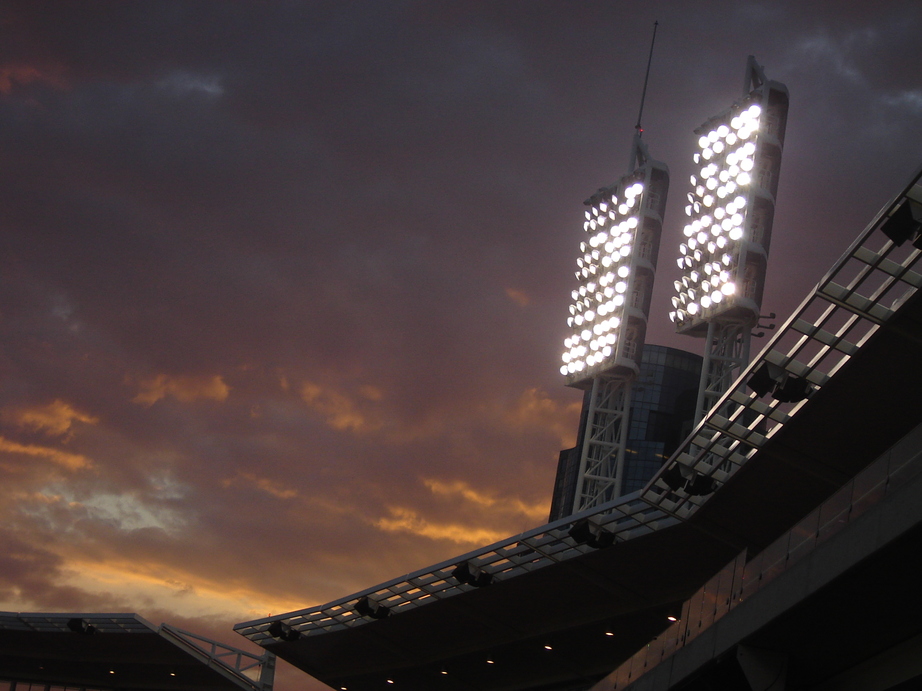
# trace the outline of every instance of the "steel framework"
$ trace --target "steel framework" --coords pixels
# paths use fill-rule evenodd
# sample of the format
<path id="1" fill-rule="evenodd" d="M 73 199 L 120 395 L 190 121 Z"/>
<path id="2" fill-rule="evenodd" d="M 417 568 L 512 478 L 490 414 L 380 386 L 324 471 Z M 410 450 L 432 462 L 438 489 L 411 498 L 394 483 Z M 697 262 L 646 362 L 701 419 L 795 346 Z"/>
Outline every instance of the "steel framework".
<path id="1" fill-rule="evenodd" d="M 755 323 L 749 322 L 712 320 L 708 325 L 703 363 L 694 420 L 696 425 L 729 388 L 732 383 L 749 361 L 750 353 L 751 333 Z"/>
<path id="2" fill-rule="evenodd" d="M 632 382 L 635 376 L 632 372 L 618 373 L 608 372 L 593 379 L 587 422 L 572 513 L 596 507 L 620 495 L 623 482 L 624 456 L 628 430 Z"/>

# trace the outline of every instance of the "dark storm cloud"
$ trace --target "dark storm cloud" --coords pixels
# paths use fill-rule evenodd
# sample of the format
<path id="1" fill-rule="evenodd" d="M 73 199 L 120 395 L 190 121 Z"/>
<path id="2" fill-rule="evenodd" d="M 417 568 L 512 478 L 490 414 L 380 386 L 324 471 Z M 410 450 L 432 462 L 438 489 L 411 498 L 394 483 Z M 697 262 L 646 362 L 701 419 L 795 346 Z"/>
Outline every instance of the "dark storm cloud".
<path id="1" fill-rule="evenodd" d="M 696 127 L 740 96 L 746 55 L 753 54 L 792 94 L 764 310 L 786 315 L 919 163 L 922 93 L 918 80 L 922 11 L 914 1 L 843 7 L 841 3 L 713 2 L 536 2 L 122 3 L 6 3 L 0 13 L 0 494 L 8 557 L 0 591 L 6 609 L 134 609 L 224 638 L 230 623 L 335 598 L 540 523 L 547 510 L 557 450 L 573 441 L 580 394 L 563 388 L 557 369 L 584 198 L 625 173 L 654 19 L 660 22 L 643 120 L 650 153 L 670 166 L 672 179 L 648 341 L 697 350 L 701 344 L 674 335 L 666 317 Z"/>

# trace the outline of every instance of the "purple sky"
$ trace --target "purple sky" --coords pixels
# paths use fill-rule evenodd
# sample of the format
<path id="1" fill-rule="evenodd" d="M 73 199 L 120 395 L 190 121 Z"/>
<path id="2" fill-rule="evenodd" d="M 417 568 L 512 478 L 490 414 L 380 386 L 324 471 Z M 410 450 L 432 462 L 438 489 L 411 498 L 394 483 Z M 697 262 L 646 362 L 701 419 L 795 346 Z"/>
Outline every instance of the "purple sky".
<path id="1" fill-rule="evenodd" d="M 915 0 L 868 3 L 706 1 L 335 2 L 267 3 L 119 2 L 4 2 L 0 16 L 0 609 L 12 611 L 131 611 L 246 647 L 232 623 L 318 604 L 538 525 L 546 519 L 558 450 L 574 442 L 580 394 L 564 387 L 558 368 L 586 196 L 625 174 L 653 23 L 660 22 L 643 122 L 650 154 L 670 165 L 672 179 L 648 341 L 699 351 L 702 342 L 674 335 L 666 317 L 698 125 L 740 97 L 747 54 L 790 89 L 791 104 L 763 311 L 785 317 L 922 161 L 922 6 Z M 321 688 L 283 667 L 277 689 Z"/>

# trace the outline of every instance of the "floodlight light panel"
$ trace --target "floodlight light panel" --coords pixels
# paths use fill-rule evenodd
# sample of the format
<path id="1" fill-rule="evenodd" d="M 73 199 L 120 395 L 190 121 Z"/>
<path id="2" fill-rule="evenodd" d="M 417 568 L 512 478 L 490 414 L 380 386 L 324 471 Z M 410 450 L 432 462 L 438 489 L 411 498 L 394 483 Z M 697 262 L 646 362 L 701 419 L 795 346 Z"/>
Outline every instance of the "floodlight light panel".
<path id="1" fill-rule="evenodd" d="M 641 259 L 640 243 L 649 217 L 656 216 L 657 241 L 661 220 L 659 216 L 668 186 L 668 174 L 662 164 L 650 162 L 613 185 L 600 190 L 588 200 L 575 275 L 578 284 L 571 294 L 570 314 L 568 320 L 569 334 L 564 342 L 560 370 L 569 385 L 577 385 L 615 367 L 637 370 L 634 360 L 642 347 L 642 328 L 638 328 L 638 320 L 645 324 L 646 316 L 640 308 L 631 305 L 638 283 L 638 261 L 646 262 L 645 270 L 652 275 L 653 260 Z M 654 167 L 662 171 L 659 175 L 652 175 Z"/>
<path id="2" fill-rule="evenodd" d="M 710 119 L 697 130 L 696 173 L 691 176 L 685 211 L 689 221 L 684 225 L 677 263 L 683 274 L 676 282 L 669 317 L 679 333 L 695 333 L 711 319 L 730 315 L 742 321 L 756 321 L 759 313 L 781 149 L 787 114 L 787 89 L 776 82 L 768 82 L 723 113 Z"/>

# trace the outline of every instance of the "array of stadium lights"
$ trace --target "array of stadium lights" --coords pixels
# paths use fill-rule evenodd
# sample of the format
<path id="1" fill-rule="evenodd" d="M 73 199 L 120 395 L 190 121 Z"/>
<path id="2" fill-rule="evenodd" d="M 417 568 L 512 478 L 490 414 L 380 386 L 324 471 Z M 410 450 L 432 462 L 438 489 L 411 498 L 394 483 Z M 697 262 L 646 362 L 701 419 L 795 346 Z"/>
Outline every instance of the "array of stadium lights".
<path id="1" fill-rule="evenodd" d="M 586 211 L 585 231 L 589 237 L 579 244 L 581 255 L 577 260 L 579 288 L 573 291 L 568 322 L 573 334 L 565 339 L 560 372 L 565 375 L 580 373 L 596 367 L 614 356 L 622 323 L 626 294 L 629 289 L 632 269 L 632 255 L 640 222 L 639 214 L 644 186 L 640 181 L 621 181 L 625 188 L 620 199 L 614 188 L 592 202 L 591 210 Z"/>
<path id="2" fill-rule="evenodd" d="M 757 150 L 756 144 L 762 111 L 759 103 L 751 103 L 731 109 L 728 117 L 700 137 L 694 159 L 699 168 L 698 174 L 690 176 L 693 191 L 688 194 L 688 205 L 684 208 L 691 221 L 684 227 L 685 240 L 680 246 L 679 268 L 684 272 L 682 279 L 675 282 L 676 294 L 672 299 L 673 310 L 669 314 L 670 320 L 678 324 L 699 318 L 715 311 L 738 291 L 737 279 L 740 242 L 746 237 L 745 226 L 749 204 L 749 193 Z"/>

